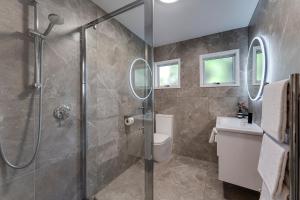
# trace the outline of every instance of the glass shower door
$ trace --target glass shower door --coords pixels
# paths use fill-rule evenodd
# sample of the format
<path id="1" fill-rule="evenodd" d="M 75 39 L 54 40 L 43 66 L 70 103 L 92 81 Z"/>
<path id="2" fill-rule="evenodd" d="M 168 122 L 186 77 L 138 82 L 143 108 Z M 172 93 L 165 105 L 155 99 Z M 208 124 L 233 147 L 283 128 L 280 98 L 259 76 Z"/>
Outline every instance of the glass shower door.
<path id="1" fill-rule="evenodd" d="M 87 43 L 86 47 L 87 57 L 86 61 L 87 69 L 87 136 L 88 140 L 87 151 L 87 195 L 98 200 L 137 200 L 152 199 L 153 170 L 152 153 L 153 121 L 152 65 L 152 46 L 146 42 L 145 23 L 139 24 L 134 28 L 130 28 L 135 21 L 134 19 L 144 18 L 146 6 L 142 5 L 117 16 L 117 17 L 98 24 L 96 28 L 90 28 L 86 30 L 86 36 Z M 100 16 L 105 14 L 98 11 Z M 142 33 L 138 31 L 142 29 Z"/>

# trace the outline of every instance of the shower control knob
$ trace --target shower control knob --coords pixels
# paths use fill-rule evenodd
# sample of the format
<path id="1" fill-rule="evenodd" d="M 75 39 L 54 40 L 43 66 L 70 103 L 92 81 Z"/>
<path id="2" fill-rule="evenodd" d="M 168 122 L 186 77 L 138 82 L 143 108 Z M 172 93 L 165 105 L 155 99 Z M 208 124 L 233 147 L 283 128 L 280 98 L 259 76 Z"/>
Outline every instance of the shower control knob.
<path id="1" fill-rule="evenodd" d="M 57 107 L 54 110 L 53 115 L 57 120 L 61 121 L 66 119 L 70 116 L 70 112 L 71 110 L 69 106 L 65 105 L 61 105 Z"/>

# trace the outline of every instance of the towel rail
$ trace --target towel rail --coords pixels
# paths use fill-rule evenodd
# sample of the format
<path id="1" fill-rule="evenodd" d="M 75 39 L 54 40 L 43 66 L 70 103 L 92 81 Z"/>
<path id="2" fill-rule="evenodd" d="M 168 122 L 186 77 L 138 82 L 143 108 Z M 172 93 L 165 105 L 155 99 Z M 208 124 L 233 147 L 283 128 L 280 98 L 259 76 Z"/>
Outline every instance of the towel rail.
<path id="1" fill-rule="evenodd" d="M 299 127 L 299 119 L 300 121 L 299 113 L 300 91 L 300 74 L 292 74 L 290 77 L 290 81 L 289 104 L 289 111 L 290 109 L 289 116 L 289 132 L 290 154 L 289 164 L 290 190 L 290 200 L 300 200 L 299 197 L 299 193 L 300 189 L 299 184 L 299 167 L 300 143 L 299 136 L 300 132 Z"/>

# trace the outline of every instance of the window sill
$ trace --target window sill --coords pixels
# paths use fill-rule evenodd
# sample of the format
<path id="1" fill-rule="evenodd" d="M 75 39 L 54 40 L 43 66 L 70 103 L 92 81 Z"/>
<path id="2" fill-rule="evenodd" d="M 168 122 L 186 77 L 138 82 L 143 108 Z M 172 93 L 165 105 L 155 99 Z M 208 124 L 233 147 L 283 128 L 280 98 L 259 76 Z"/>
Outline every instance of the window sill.
<path id="1" fill-rule="evenodd" d="M 165 89 L 180 89 L 182 87 L 161 87 L 157 88 L 153 88 L 156 90 Z"/>
<path id="2" fill-rule="evenodd" d="M 218 84 L 220 85 L 216 84 L 211 84 L 213 85 L 200 85 L 200 87 L 209 88 L 226 87 L 240 87 L 240 84 Z"/>

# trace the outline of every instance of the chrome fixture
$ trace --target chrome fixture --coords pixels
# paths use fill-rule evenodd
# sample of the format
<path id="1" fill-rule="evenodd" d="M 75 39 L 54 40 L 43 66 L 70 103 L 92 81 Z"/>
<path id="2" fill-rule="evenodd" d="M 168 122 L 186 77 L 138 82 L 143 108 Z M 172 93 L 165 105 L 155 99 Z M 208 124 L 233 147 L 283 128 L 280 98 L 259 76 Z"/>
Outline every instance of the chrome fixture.
<path id="1" fill-rule="evenodd" d="M 50 23 L 44 34 L 41 34 L 38 29 L 39 29 L 38 10 L 38 2 L 34 0 L 33 0 L 27 5 L 30 5 L 34 7 L 34 30 L 29 30 L 29 31 L 34 39 L 35 64 L 35 79 L 34 88 L 38 91 L 39 97 L 39 112 L 38 117 L 39 115 L 38 124 L 38 133 L 37 138 L 36 145 L 34 149 L 34 152 L 30 160 L 26 163 L 22 165 L 17 165 L 10 162 L 6 156 L 3 150 L 3 148 L 0 141 L 0 153 L 4 162 L 10 167 L 14 169 L 22 169 L 27 167 L 33 163 L 38 153 L 41 139 L 42 127 L 42 116 L 43 90 L 42 83 L 43 79 L 42 75 L 43 55 L 44 41 L 52 29 L 54 25 L 59 24 L 63 24 L 63 19 L 58 16 L 59 15 L 51 14 L 49 16 Z"/>
<path id="2" fill-rule="evenodd" d="M 34 37 L 38 37 L 43 39 L 47 39 L 46 38 L 52 30 L 55 25 L 63 25 L 64 23 L 64 18 L 63 18 L 58 15 L 53 13 L 48 15 L 49 24 L 44 33 L 39 32 L 37 28 L 35 28 L 39 26 L 37 25 L 36 24 L 34 30 L 29 29 L 30 34 Z M 38 20 L 35 20 L 35 23 L 38 23 Z M 34 6 L 36 7 L 37 5 L 37 3 L 35 3 Z M 36 17 L 36 13 L 34 16 Z M 36 11 L 38 9 L 35 9 L 35 10 Z"/>
<path id="3" fill-rule="evenodd" d="M 179 0 L 160 0 L 160 2 L 168 4 L 174 3 L 178 1 Z"/>
<path id="4" fill-rule="evenodd" d="M 300 182 L 299 184 L 300 178 L 300 162 L 299 158 L 300 154 L 300 107 L 300 74 L 292 74 L 290 77 L 290 81 L 289 104 L 289 137 L 290 151 L 289 166 L 290 188 L 290 200 L 299 200 L 300 196 L 299 192 Z"/>
<path id="5" fill-rule="evenodd" d="M 124 13 L 130 10 L 140 6 L 144 4 L 144 0 L 137 0 L 123 7 L 112 12 L 94 20 L 82 26 L 82 28 L 87 29 L 91 27 L 93 27 L 98 24 L 105 21 L 112 19 L 114 17 Z"/>
<path id="6" fill-rule="evenodd" d="M 68 117 L 69 119 L 71 108 L 69 106 L 65 105 L 61 105 L 57 107 L 54 110 L 53 115 L 58 121 L 62 121 L 67 119 Z"/>
<path id="7" fill-rule="evenodd" d="M 39 27 L 38 22 L 38 11 L 37 7 L 38 3 L 34 0 L 33 2 L 34 10 L 34 25 L 34 30 L 32 30 L 30 29 L 29 31 L 31 35 L 34 39 L 35 49 L 35 73 L 35 82 L 34 87 L 36 88 L 40 88 L 41 86 L 41 81 L 38 75 L 41 68 L 39 58 L 40 57 L 37 52 L 42 52 L 43 50 L 42 46 L 44 41 L 51 31 L 55 25 L 60 25 L 64 24 L 64 18 L 63 18 L 56 14 L 49 14 L 48 17 L 50 23 L 49 24 L 47 28 L 44 32 L 44 33 L 39 32 L 38 27 Z"/>
<path id="8" fill-rule="evenodd" d="M 47 28 L 43 34 L 45 36 L 47 36 L 51 31 L 55 25 L 60 25 L 64 24 L 64 18 L 63 18 L 56 14 L 50 14 L 49 13 L 48 18 L 50 22 Z"/>

